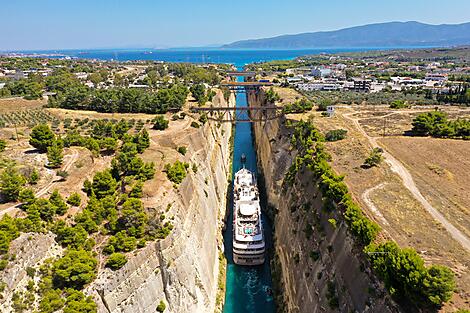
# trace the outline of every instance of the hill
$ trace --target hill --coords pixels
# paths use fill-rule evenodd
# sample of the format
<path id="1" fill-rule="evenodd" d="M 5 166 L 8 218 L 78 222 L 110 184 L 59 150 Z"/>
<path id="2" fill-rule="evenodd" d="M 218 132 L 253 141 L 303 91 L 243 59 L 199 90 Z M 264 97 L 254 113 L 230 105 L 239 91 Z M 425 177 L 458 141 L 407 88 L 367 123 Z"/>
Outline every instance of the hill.
<path id="1" fill-rule="evenodd" d="M 297 34 L 293 35 L 285 35 L 269 38 L 238 41 L 230 44 L 224 45 L 223 48 L 234 49 L 297 49 L 320 48 L 347 47 L 389 47 L 424 46 L 449 46 L 470 44 L 470 23 L 433 25 L 416 22 L 391 22 L 387 23 L 373 24 L 354 27 L 339 30 Z"/>

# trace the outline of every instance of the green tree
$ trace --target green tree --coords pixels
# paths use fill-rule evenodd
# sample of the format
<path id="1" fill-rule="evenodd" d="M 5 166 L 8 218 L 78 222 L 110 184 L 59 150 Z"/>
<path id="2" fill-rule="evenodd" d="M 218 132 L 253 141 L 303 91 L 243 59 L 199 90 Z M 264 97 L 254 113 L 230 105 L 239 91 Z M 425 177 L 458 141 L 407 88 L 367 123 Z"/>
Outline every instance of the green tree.
<path id="1" fill-rule="evenodd" d="M 63 162 L 63 148 L 62 144 L 57 141 L 54 141 L 47 149 L 48 166 L 52 168 L 60 168 Z"/>
<path id="2" fill-rule="evenodd" d="M 91 282 L 95 279 L 96 275 L 97 260 L 93 256 L 92 252 L 83 250 L 67 250 L 63 257 L 53 263 L 52 269 L 54 285 L 59 288 L 67 287 L 79 290 L 83 288 L 87 284 Z"/>
<path id="3" fill-rule="evenodd" d="M 173 165 L 170 164 L 166 164 L 165 169 L 167 176 L 169 180 L 176 184 L 180 184 L 186 176 L 187 172 L 188 167 L 189 169 L 189 164 L 180 161 L 176 161 Z"/>
<path id="4" fill-rule="evenodd" d="M 35 126 L 32 130 L 30 137 L 29 143 L 41 152 L 46 152 L 48 147 L 52 145 L 55 141 L 55 135 L 47 124 L 42 124 Z"/>
<path id="5" fill-rule="evenodd" d="M 55 312 L 59 310 L 64 306 L 65 302 L 63 298 L 62 299 L 61 291 L 57 289 L 46 290 L 42 295 L 42 297 L 39 303 L 39 309 L 41 313 L 51 313 Z"/>
<path id="6" fill-rule="evenodd" d="M 22 188 L 26 184 L 26 180 L 16 169 L 12 167 L 7 167 L 3 172 L 0 177 L 0 190 L 4 200 L 8 202 L 18 200 L 19 194 Z"/>
<path id="7" fill-rule="evenodd" d="M 371 245 L 366 248 L 374 270 L 384 281 L 385 285 L 393 296 L 399 299 L 406 299 L 422 307 L 438 307 L 450 299 L 455 288 L 455 280 L 453 272 L 448 267 L 434 265 L 428 268 L 424 265 L 423 259 L 419 256 L 415 250 L 408 248 L 402 249 L 394 242 L 387 242 L 379 245 Z"/>
<path id="8" fill-rule="evenodd" d="M 110 170 L 106 170 L 101 172 L 97 172 L 94 176 L 91 188 L 92 193 L 99 199 L 109 196 L 114 194 L 117 188 L 117 183 L 111 174 Z"/>
<path id="9" fill-rule="evenodd" d="M 150 139 L 148 131 L 144 128 L 136 137 L 137 138 L 136 142 L 137 146 L 137 149 L 139 153 L 143 153 L 150 145 Z"/>
<path id="10" fill-rule="evenodd" d="M 327 132 L 325 136 L 325 139 L 330 142 L 335 141 L 341 140 L 345 138 L 347 133 L 347 130 L 341 129 L 335 129 L 337 130 L 332 130 Z"/>
<path id="11" fill-rule="evenodd" d="M 266 101 L 269 103 L 273 104 L 281 99 L 278 93 L 274 91 L 275 90 L 271 87 L 266 93 Z"/>
<path id="12" fill-rule="evenodd" d="M 81 196 L 77 192 L 73 192 L 67 199 L 67 203 L 73 206 L 79 207 L 81 203 Z"/>
<path id="13" fill-rule="evenodd" d="M 412 124 L 413 128 L 411 129 L 412 133 L 416 135 L 425 136 L 429 135 L 440 125 L 447 124 L 447 114 L 443 112 L 438 111 L 429 112 L 420 114 L 413 120 Z"/>
<path id="14" fill-rule="evenodd" d="M 382 150 L 381 148 L 374 148 L 371 152 L 369 156 L 365 159 L 364 164 L 364 165 L 366 168 L 370 168 L 378 165 L 383 161 Z"/>
<path id="15" fill-rule="evenodd" d="M 62 197 L 57 189 L 55 189 L 51 195 L 49 199 L 49 201 L 53 206 L 54 204 L 55 208 L 56 214 L 62 215 L 66 213 L 68 209 L 68 207 L 66 203 L 64 201 Z"/>
<path id="16" fill-rule="evenodd" d="M 143 236 L 148 218 L 144 211 L 142 203 L 140 199 L 134 198 L 128 198 L 123 204 L 121 210 L 121 215 L 118 220 L 118 226 L 120 230 L 124 230 L 131 236 L 139 238 Z"/>
<path id="17" fill-rule="evenodd" d="M 125 255 L 121 253 L 112 253 L 108 258 L 106 262 L 106 267 L 108 267 L 113 270 L 117 270 L 121 268 L 127 263 L 127 259 Z"/>
<path id="18" fill-rule="evenodd" d="M 30 188 L 24 188 L 20 191 L 19 196 L 19 198 L 18 198 L 23 204 L 23 208 L 27 209 L 26 208 L 31 205 L 36 201 L 36 199 L 34 191 Z"/>
<path id="19" fill-rule="evenodd" d="M 66 302 L 65 306 L 62 313 L 97 313 L 97 305 L 90 296 L 86 296 L 81 292 L 69 289 L 65 292 L 67 293 Z"/>
<path id="20" fill-rule="evenodd" d="M 195 99 L 199 104 L 204 104 L 207 100 L 205 88 L 206 87 L 202 84 L 196 84 L 190 87 L 190 91 Z"/>
<path id="21" fill-rule="evenodd" d="M 29 183 L 33 185 L 37 184 L 37 183 L 39 179 L 40 178 L 39 173 L 36 168 L 34 168 L 32 173 L 31 174 L 29 178 Z"/>
<path id="22" fill-rule="evenodd" d="M 105 153 L 113 153 L 116 151 L 117 147 L 118 144 L 116 139 L 112 137 L 107 137 L 98 141 L 99 148 Z M 96 147 L 93 147 L 93 149 L 96 149 Z"/>
<path id="23" fill-rule="evenodd" d="M 168 128 L 169 123 L 168 119 L 167 121 L 163 115 L 157 115 L 153 122 L 154 122 L 154 124 L 153 129 L 158 130 L 164 130 L 167 128 Z"/>

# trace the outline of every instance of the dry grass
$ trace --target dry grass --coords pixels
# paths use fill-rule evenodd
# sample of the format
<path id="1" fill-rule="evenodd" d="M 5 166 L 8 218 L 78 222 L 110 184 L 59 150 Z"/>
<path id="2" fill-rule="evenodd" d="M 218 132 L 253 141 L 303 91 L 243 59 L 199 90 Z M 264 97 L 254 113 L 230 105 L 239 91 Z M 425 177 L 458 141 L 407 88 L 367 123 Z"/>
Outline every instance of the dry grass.
<path id="1" fill-rule="evenodd" d="M 5 99 L 0 99 L 0 114 L 3 113 L 7 113 L 15 111 L 24 110 L 38 109 L 43 107 L 46 103 L 47 105 L 47 100 L 43 99 L 37 100 L 27 100 L 20 98 L 9 98 Z"/>
<path id="2" fill-rule="evenodd" d="M 384 163 L 375 168 L 367 169 L 360 168 L 371 149 L 369 141 L 360 129 L 346 117 L 351 117 L 357 119 L 361 127 L 369 136 L 378 137 L 383 134 L 383 119 L 387 118 L 386 133 L 396 135 L 379 140 L 381 145 L 408 168 L 421 192 L 445 217 L 463 232 L 470 236 L 470 142 L 455 140 L 444 140 L 425 138 L 402 137 L 403 132 L 410 129 L 412 118 L 421 112 L 433 110 L 429 108 L 415 108 L 408 110 L 393 111 L 387 107 L 354 106 L 337 108 L 335 116 L 331 118 L 322 117 L 319 112 L 289 115 L 288 118 L 296 120 L 311 118 L 316 126 L 324 133 L 333 129 L 346 129 L 348 133 L 346 139 L 335 142 L 327 142 L 326 145 L 333 158 L 332 165 L 336 172 L 345 175 L 345 181 L 353 195 L 365 210 L 366 215 L 378 222 L 382 228 L 381 239 L 395 239 L 402 247 L 414 247 L 428 263 L 449 265 L 457 275 L 458 289 L 451 302 L 443 308 L 441 312 L 454 312 L 456 308 L 468 307 L 470 299 L 470 253 L 462 248 L 439 223 L 438 224 L 403 185 L 401 179 Z M 470 111 L 446 107 L 442 109 L 449 113 L 449 118 L 469 117 Z M 366 191 L 381 184 L 384 186 L 370 191 L 369 198 L 380 213 L 369 210 L 363 198 Z M 280 95 L 288 94 L 288 100 L 295 96 L 294 92 L 287 93 L 281 90 Z"/>

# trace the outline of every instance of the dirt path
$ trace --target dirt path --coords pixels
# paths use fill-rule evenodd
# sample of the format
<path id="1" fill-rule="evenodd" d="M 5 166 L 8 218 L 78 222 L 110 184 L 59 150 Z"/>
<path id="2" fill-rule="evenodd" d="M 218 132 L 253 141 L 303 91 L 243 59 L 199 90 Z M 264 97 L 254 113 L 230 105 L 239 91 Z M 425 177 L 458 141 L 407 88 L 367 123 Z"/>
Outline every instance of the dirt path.
<path id="1" fill-rule="evenodd" d="M 450 222 L 435 208 L 426 200 L 419 190 L 415 183 L 411 174 L 404 165 L 384 149 L 383 155 L 391 170 L 401 177 L 403 184 L 412 194 L 417 201 L 421 203 L 426 210 L 436 221 L 440 222 L 453 238 L 461 244 L 466 249 L 470 252 L 470 239 L 459 230 Z M 350 116 L 356 113 L 349 113 L 341 115 L 352 122 L 353 122 L 357 129 L 366 137 L 373 148 L 378 147 L 383 148 L 377 143 L 377 138 L 369 136 L 360 125 L 359 119 Z M 363 194 L 363 198 L 367 198 L 368 194 L 372 191 L 369 189 Z M 371 210 L 374 211 L 375 204 L 374 206 L 372 202 L 372 206 Z"/>
<path id="2" fill-rule="evenodd" d="M 79 156 L 79 151 L 73 148 L 69 148 L 73 152 L 72 154 L 65 164 L 62 169 L 64 171 L 68 171 L 71 167 L 77 160 Z M 53 179 L 45 186 L 36 192 L 35 196 L 38 198 L 46 194 L 58 181 L 54 179 L 58 178 L 57 177 L 53 177 Z M 18 203 L 5 209 L 1 211 L 0 212 L 0 217 L 15 210 L 15 209 L 19 209 L 22 203 Z"/>
<path id="3" fill-rule="evenodd" d="M 388 222 L 382 214 L 379 209 L 378 209 L 370 198 L 370 193 L 379 189 L 383 188 L 386 184 L 387 183 L 382 183 L 378 185 L 368 189 L 362 194 L 362 198 L 363 200 L 372 212 L 383 224 L 384 225 L 389 226 Z"/>

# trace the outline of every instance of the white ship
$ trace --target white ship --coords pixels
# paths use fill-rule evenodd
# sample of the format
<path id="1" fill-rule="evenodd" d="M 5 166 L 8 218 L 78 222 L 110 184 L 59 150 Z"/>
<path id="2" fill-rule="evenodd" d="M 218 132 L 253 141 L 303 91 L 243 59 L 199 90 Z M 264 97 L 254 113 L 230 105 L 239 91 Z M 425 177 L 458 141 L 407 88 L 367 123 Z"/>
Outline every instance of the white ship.
<path id="1" fill-rule="evenodd" d="M 235 174 L 234 187 L 234 203 L 233 226 L 233 255 L 234 263 L 240 265 L 259 265 L 264 263 L 265 259 L 265 242 L 261 220 L 261 210 L 259 200 L 259 195 L 255 175 L 244 167 Z"/>

